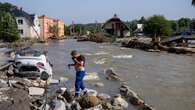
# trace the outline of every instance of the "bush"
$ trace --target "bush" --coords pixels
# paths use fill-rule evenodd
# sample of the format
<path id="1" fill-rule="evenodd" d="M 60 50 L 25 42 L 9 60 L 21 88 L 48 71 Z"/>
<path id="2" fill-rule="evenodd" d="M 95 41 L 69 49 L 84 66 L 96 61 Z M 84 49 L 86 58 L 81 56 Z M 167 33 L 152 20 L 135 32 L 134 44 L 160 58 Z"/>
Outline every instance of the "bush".
<path id="1" fill-rule="evenodd" d="M 12 42 L 17 40 L 21 37 L 19 37 L 19 33 L 16 22 L 15 18 L 9 13 L 7 12 L 1 12 L 0 15 L 0 40 L 2 40 L 6 42 Z"/>

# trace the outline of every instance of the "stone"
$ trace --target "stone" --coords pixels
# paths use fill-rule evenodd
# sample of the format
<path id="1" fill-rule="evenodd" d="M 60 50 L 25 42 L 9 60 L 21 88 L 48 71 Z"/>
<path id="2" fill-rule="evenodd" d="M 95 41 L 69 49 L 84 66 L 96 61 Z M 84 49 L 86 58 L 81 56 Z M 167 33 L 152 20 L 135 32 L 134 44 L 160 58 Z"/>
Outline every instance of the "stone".
<path id="1" fill-rule="evenodd" d="M 99 99 L 95 96 L 84 96 L 79 99 L 79 103 L 82 108 L 89 108 L 94 107 L 100 104 L 100 103 Z"/>
<path id="2" fill-rule="evenodd" d="M 3 80 L 0 79 L 0 88 L 3 88 L 8 87 L 7 82 Z"/>
<path id="3" fill-rule="evenodd" d="M 39 83 L 35 80 L 33 81 L 32 81 L 31 85 L 35 87 L 39 87 Z"/>
<path id="4" fill-rule="evenodd" d="M 66 110 L 66 108 L 65 103 L 61 100 L 57 100 L 53 101 L 50 107 L 52 110 Z"/>
<path id="5" fill-rule="evenodd" d="M 132 90 L 126 85 L 122 85 L 120 88 L 120 91 L 121 95 L 125 97 L 129 100 L 131 104 L 138 106 L 144 103 L 144 101 L 139 97 L 137 93 Z"/>
<path id="6" fill-rule="evenodd" d="M 102 108 L 105 110 L 114 110 L 112 109 L 113 107 L 110 103 L 106 102 L 102 102 Z"/>
<path id="7" fill-rule="evenodd" d="M 99 87 L 103 87 L 105 85 L 103 83 L 99 82 L 98 82 L 94 84 L 94 86 Z"/>
<path id="8" fill-rule="evenodd" d="M 99 93 L 97 97 L 101 100 L 110 100 L 111 98 L 111 96 L 107 94 L 103 93 L 100 93 L 100 95 Z"/>
<path id="9" fill-rule="evenodd" d="M 105 71 L 106 76 L 107 75 L 106 79 L 111 80 L 116 80 L 120 81 L 121 80 L 119 76 L 114 70 L 115 69 L 111 68 L 106 70 Z"/>
<path id="10" fill-rule="evenodd" d="M 74 101 L 73 102 L 71 105 L 71 110 L 81 110 L 81 107 L 78 102 Z"/>
<path id="11" fill-rule="evenodd" d="M 143 105 L 139 105 L 141 106 L 137 109 L 140 110 L 156 110 L 154 108 L 149 105 L 145 104 L 141 104 Z"/>
<path id="12" fill-rule="evenodd" d="M 90 108 L 85 110 L 103 110 L 103 108 L 101 104 L 98 105 L 94 107 L 92 107 Z"/>
<path id="13" fill-rule="evenodd" d="M 88 95 L 91 96 L 97 96 L 98 92 L 95 90 L 91 89 L 87 89 Z"/>
<path id="14" fill-rule="evenodd" d="M 66 89 L 66 90 L 62 96 L 65 98 L 68 103 L 71 103 L 74 99 L 74 92 L 68 89 Z"/>
<path id="15" fill-rule="evenodd" d="M 126 100 L 122 98 L 120 94 L 117 95 L 112 99 L 111 104 L 115 107 L 123 109 L 127 109 L 128 107 L 128 102 L 126 102 Z"/>
<path id="16" fill-rule="evenodd" d="M 28 88 L 29 92 L 29 95 L 36 96 L 43 96 L 43 95 L 45 91 L 43 88 L 35 87 L 30 87 Z"/>

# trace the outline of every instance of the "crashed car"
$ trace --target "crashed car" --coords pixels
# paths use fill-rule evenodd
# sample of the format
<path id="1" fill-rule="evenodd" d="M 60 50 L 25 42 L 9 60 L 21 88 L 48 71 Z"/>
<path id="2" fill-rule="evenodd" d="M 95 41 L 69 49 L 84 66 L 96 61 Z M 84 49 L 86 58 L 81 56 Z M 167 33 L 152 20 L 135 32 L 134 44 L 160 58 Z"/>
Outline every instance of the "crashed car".
<path id="1" fill-rule="evenodd" d="M 44 72 L 44 74 L 47 73 L 51 79 L 52 75 L 52 65 L 48 60 L 46 56 L 46 52 L 42 52 L 37 50 L 29 49 L 23 49 L 16 53 L 15 60 L 16 69 L 15 71 L 16 75 L 18 75 L 22 77 L 35 78 L 40 78 L 40 77 Z"/>

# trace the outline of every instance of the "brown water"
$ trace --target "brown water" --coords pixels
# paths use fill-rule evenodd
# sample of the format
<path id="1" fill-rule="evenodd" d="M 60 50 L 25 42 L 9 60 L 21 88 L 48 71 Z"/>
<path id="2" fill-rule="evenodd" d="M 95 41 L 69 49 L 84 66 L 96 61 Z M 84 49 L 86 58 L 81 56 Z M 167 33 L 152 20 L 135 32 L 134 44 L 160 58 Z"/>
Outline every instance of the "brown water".
<path id="1" fill-rule="evenodd" d="M 74 86 L 74 76 L 75 78 L 74 70 L 69 70 L 66 65 L 72 62 L 69 55 L 70 51 L 74 49 L 78 50 L 86 56 L 87 62 L 86 69 L 87 67 L 87 72 L 95 72 L 99 73 L 100 81 L 86 81 L 86 86 L 89 88 L 94 88 L 99 92 L 108 93 L 112 95 L 117 93 L 120 86 L 119 82 L 112 81 L 108 81 L 105 79 L 104 70 L 111 67 L 126 81 L 127 81 L 129 86 L 139 94 L 147 103 L 152 105 L 158 110 L 195 110 L 195 55 L 183 55 L 169 54 L 165 52 L 157 53 L 151 53 L 143 51 L 132 49 L 122 48 L 118 46 L 107 44 L 98 44 L 90 42 L 77 42 L 74 40 L 65 40 L 61 41 L 54 41 L 47 44 L 35 44 L 34 47 L 41 49 L 46 49 L 49 51 L 48 55 L 50 60 L 54 63 L 54 75 L 56 78 L 63 77 L 69 77 L 69 86 Z M 102 82 L 106 85 L 102 88 L 95 88 L 94 83 L 96 82 Z M 133 58 L 129 58 L 128 54 L 129 55 L 133 55 Z M 127 58 L 120 58 L 121 56 Z M 130 109 L 134 109 L 131 106 Z"/>

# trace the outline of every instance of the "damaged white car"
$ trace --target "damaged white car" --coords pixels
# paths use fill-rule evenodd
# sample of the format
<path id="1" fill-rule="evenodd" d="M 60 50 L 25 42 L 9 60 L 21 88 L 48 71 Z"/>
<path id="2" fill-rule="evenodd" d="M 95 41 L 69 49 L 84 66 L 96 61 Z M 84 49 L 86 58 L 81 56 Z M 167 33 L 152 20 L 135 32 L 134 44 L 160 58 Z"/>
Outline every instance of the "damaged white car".
<path id="1" fill-rule="evenodd" d="M 24 49 L 19 51 L 19 52 L 16 53 L 15 59 L 16 69 L 15 73 L 20 76 L 22 77 L 33 78 L 39 78 L 43 73 L 47 73 L 50 77 L 51 78 L 53 73 L 52 70 L 52 65 L 49 61 L 46 56 L 46 52 L 42 52 L 37 50 L 30 49 L 28 48 L 29 49 Z"/>

